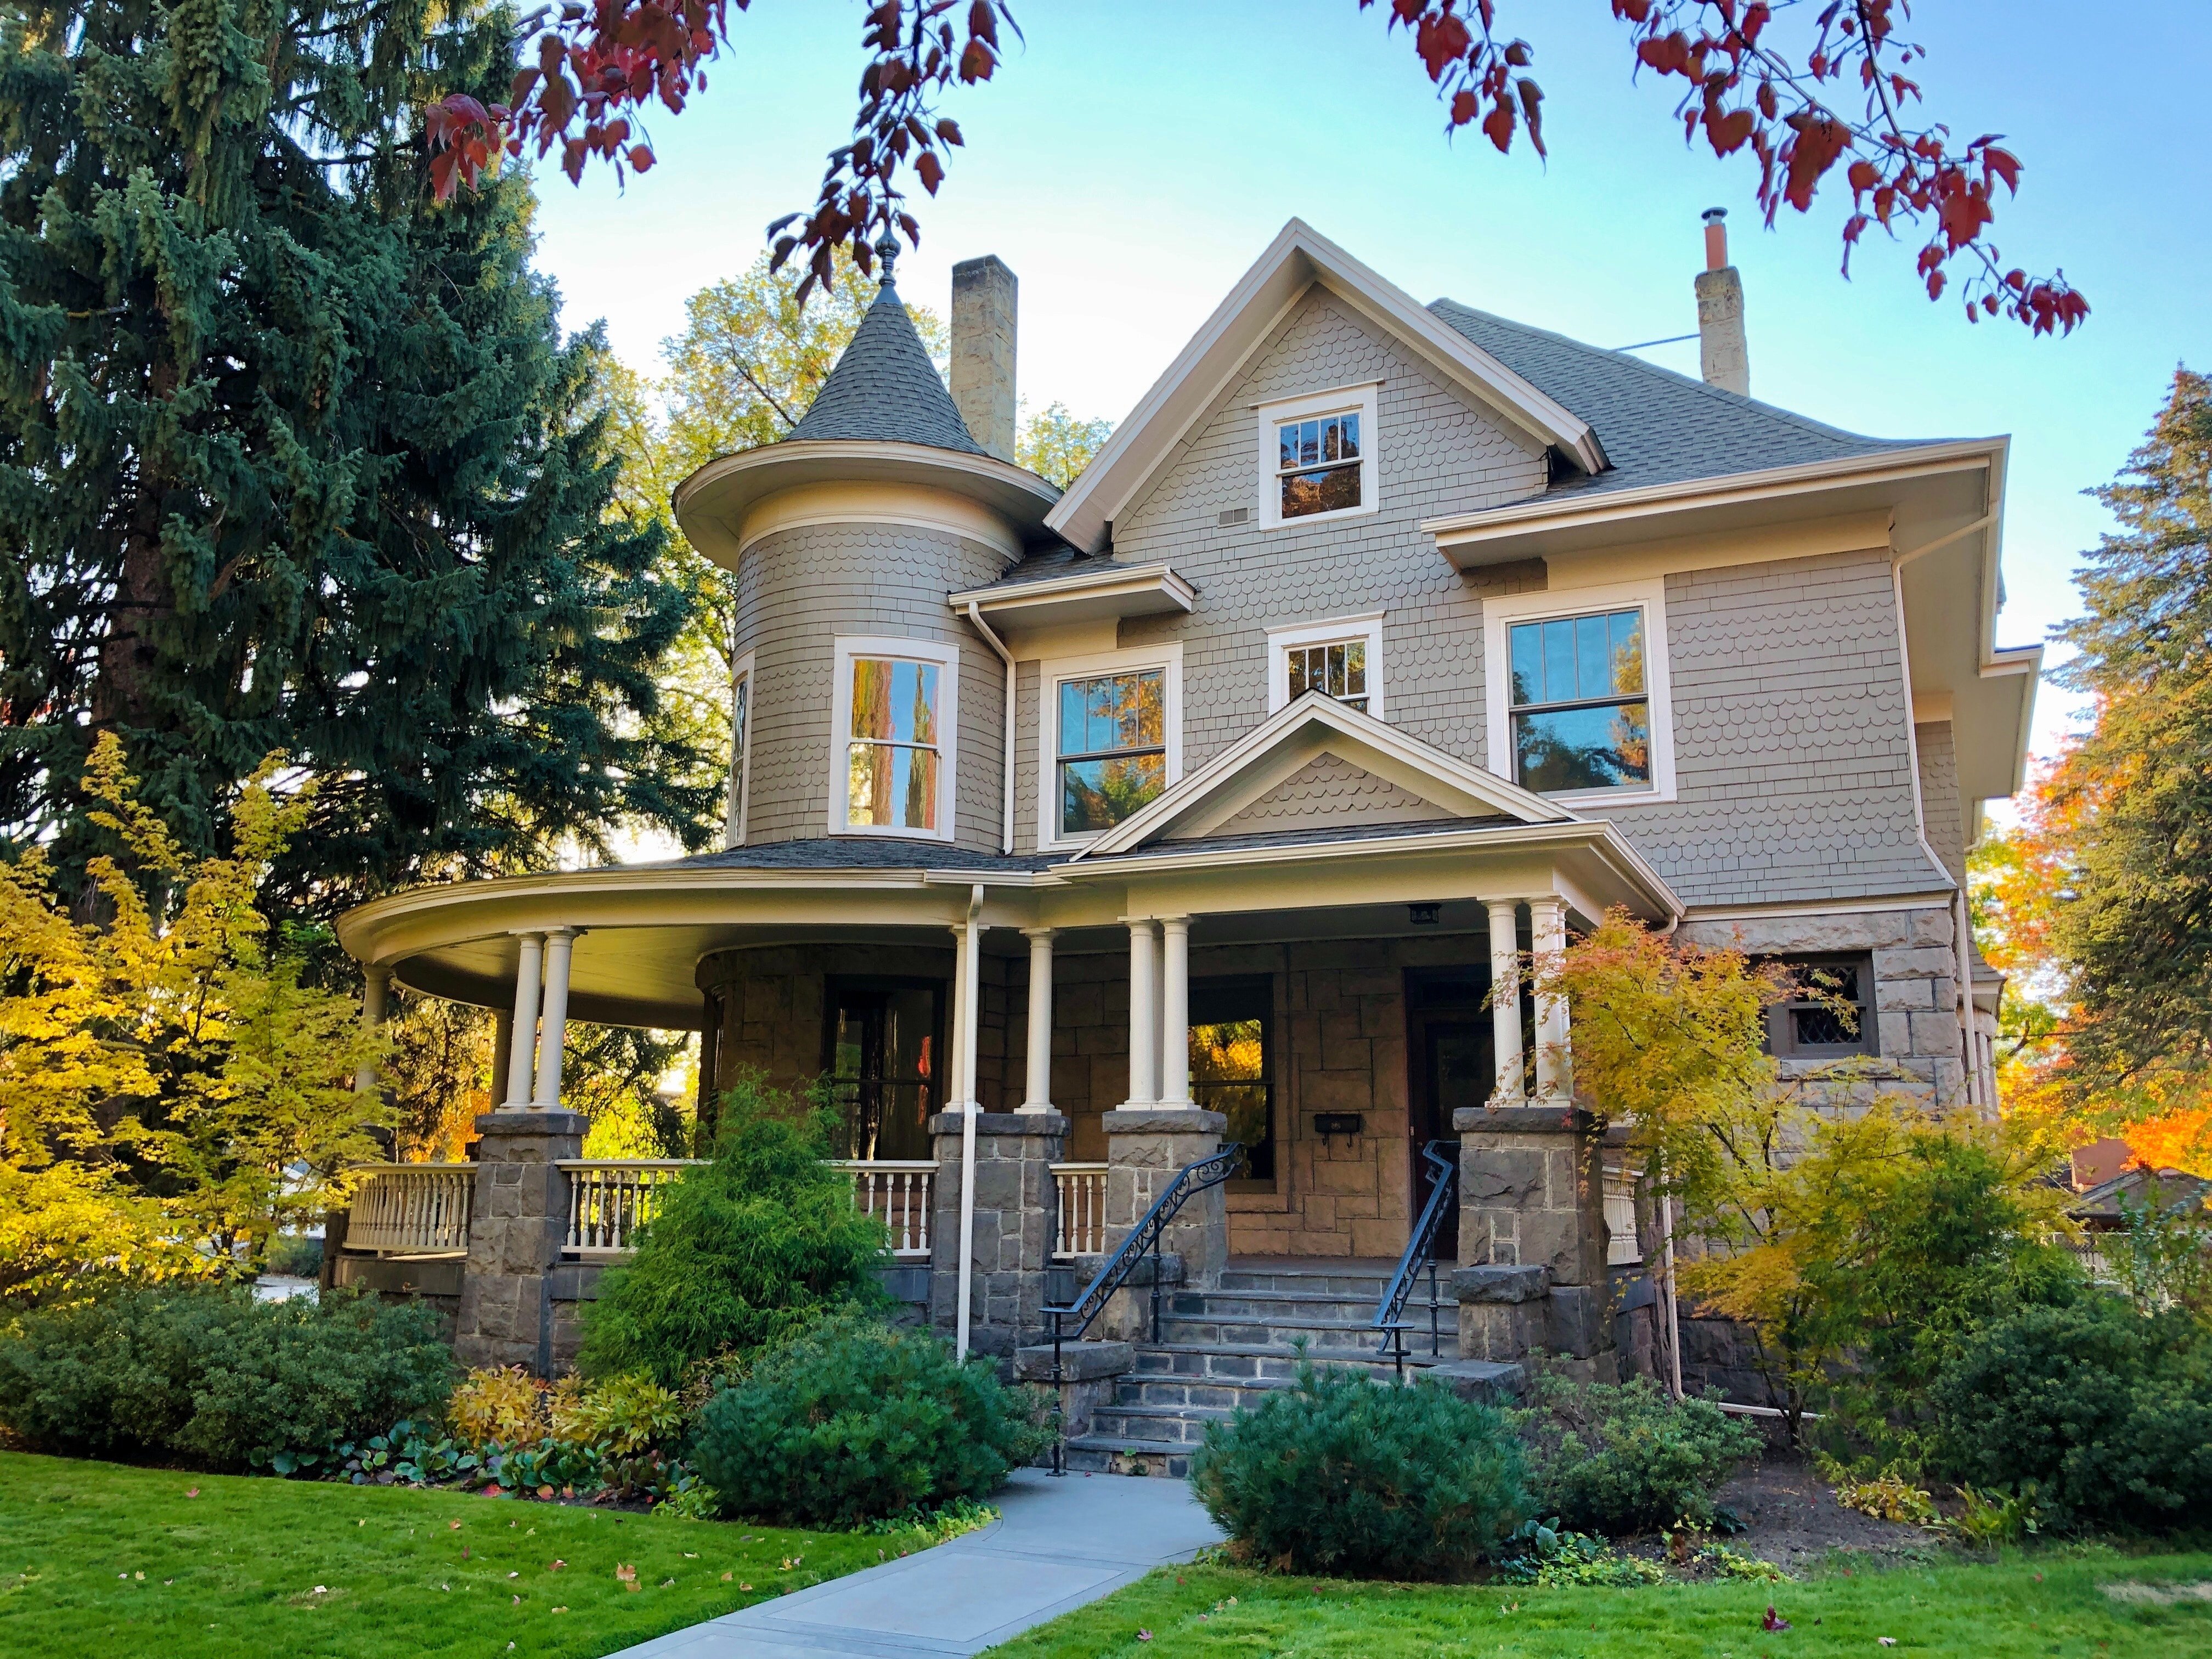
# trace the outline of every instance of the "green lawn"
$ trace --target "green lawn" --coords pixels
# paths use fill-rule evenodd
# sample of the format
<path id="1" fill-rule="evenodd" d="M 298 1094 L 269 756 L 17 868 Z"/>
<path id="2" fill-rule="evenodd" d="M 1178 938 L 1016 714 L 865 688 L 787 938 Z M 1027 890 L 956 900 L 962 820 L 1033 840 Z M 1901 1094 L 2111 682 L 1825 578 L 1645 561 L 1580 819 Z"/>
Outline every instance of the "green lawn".
<path id="1" fill-rule="evenodd" d="M 1808 1659 L 1813 1656 L 1942 1655 L 1992 1659 L 2057 1655 L 2075 1659 L 2181 1659 L 2212 1654 L 2212 1602 L 2162 1605 L 2116 1601 L 2100 1588 L 2109 1583 L 2166 1585 L 2212 1580 L 2212 1554 L 2128 1557 L 2108 1550 L 2045 1549 L 2028 1558 L 2010 1553 L 2002 1563 L 1828 1573 L 1806 1583 L 1674 1584 L 1634 1589 L 1397 1586 L 1277 1577 L 1212 1566 L 1165 1571 L 992 1651 L 992 1659 L 1476 1659 L 1477 1655 L 1614 1659 Z M 1771 1635 L 1759 1624 L 1770 1601 L 1793 1628 Z"/>
<path id="2" fill-rule="evenodd" d="M 920 1540 L 799 1532 L 419 1491 L 205 1475 L 0 1453 L 0 1652 L 10 1659 L 309 1656 L 320 1659 L 444 1654 L 594 1656 L 854 1570 Z M 636 1589 L 617 1577 L 619 1566 L 635 1567 Z"/>

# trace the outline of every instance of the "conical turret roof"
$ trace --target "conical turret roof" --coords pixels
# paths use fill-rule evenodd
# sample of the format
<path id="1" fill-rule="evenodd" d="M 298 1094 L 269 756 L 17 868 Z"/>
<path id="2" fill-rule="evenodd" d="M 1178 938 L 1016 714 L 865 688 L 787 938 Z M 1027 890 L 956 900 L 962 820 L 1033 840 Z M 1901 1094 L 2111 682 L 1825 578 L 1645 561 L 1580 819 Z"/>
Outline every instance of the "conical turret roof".
<path id="1" fill-rule="evenodd" d="M 894 286 L 887 280 L 804 416 L 781 441 L 787 442 L 845 440 L 903 442 L 980 455 L 985 453 L 969 433 L 947 388 L 932 362 Z"/>

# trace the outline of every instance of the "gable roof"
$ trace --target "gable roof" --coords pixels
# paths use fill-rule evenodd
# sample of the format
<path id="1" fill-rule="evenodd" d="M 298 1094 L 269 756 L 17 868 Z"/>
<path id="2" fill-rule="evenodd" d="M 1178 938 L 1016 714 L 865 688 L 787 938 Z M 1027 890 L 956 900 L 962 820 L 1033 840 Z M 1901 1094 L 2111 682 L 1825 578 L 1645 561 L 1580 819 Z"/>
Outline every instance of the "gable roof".
<path id="1" fill-rule="evenodd" d="M 887 279 L 804 416 L 780 442 L 832 440 L 904 442 L 975 454 L 985 453 L 971 436 L 950 393 L 929 357 L 893 284 Z"/>
<path id="2" fill-rule="evenodd" d="M 1662 368 L 1626 353 L 1595 347 L 1557 333 L 1519 324 L 1443 298 L 1426 308 L 1450 327 L 1592 424 L 1611 465 L 1602 472 L 1565 478 L 1544 492 L 1547 499 L 1650 487 L 1923 447 L 1933 440 L 1887 440 L 1859 435 Z"/>
<path id="3" fill-rule="evenodd" d="M 1558 449 L 1585 471 L 1601 471 L 1607 458 L 1586 421 L 1298 219 L 1291 219 L 1090 463 L 1047 519 L 1047 525 L 1082 551 L 1095 551 L 1106 543 L 1109 525 L 1141 492 L 1307 289 L 1317 283 L 1499 416 L 1534 446 Z"/>
<path id="4" fill-rule="evenodd" d="M 1087 845 L 1071 862 L 1107 858 L 1176 836 L 1176 848 L 1188 848 L 1309 766 L 1321 753 L 1329 753 L 1440 808 L 1439 816 L 1536 823 L 1580 823 L 1579 815 L 1486 770 L 1468 764 L 1380 720 L 1314 690 L 1305 693 L 1143 808 Z M 1370 833 L 1403 833 L 1402 825 L 1381 821 L 1368 828 Z"/>

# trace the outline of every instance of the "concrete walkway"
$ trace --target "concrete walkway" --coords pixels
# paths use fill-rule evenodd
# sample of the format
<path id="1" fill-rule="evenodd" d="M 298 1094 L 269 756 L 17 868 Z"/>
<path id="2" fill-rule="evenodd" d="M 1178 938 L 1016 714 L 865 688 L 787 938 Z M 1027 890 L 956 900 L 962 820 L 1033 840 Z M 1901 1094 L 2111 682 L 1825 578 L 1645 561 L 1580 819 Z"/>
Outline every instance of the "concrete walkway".
<path id="1" fill-rule="evenodd" d="M 896 1659 L 975 1654 L 1139 1579 L 1152 1567 L 1183 1560 L 1223 1537 L 1181 1480 L 1072 1474 L 1056 1480 L 1039 1471 L 1022 1469 L 994 1498 L 1002 1520 L 945 1545 L 750 1607 L 624 1650 L 613 1659 Z"/>

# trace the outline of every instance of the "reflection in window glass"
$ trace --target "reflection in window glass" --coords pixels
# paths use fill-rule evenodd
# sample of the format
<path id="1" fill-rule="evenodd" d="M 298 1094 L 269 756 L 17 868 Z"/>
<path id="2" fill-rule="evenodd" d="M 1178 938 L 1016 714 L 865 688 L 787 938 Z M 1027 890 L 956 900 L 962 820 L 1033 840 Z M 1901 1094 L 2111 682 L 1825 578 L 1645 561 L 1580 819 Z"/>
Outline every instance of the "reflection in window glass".
<path id="1" fill-rule="evenodd" d="M 1651 781 L 1650 714 L 1645 683 L 1643 611 L 1630 610 L 1515 624 L 1509 629 L 1511 715 L 1516 780 L 1524 787 L 1544 793 L 1633 787 Z"/>
<path id="2" fill-rule="evenodd" d="M 726 841 L 733 846 L 740 841 L 744 829 L 745 807 L 746 750 L 748 738 L 750 674 L 741 672 L 732 681 L 732 743 L 726 815 Z"/>
<path id="3" fill-rule="evenodd" d="M 1367 709 L 1366 645 L 1364 639 L 1288 648 L 1288 698 L 1293 700 L 1309 690 L 1319 690 L 1364 713 Z"/>
<path id="4" fill-rule="evenodd" d="M 1229 1120 L 1224 1137 L 1248 1148 L 1249 1178 L 1273 1182 L 1274 1172 L 1272 1112 L 1272 981 L 1264 978 L 1194 982 L 1189 988 L 1188 1057 L 1193 1101 L 1201 1108 L 1224 1113 Z"/>
<path id="5" fill-rule="evenodd" d="M 856 658 L 853 661 L 851 730 L 848 747 L 848 821 L 851 825 L 934 830 L 939 823 L 938 703 L 941 671 L 937 664 L 902 659 Z"/>
<path id="6" fill-rule="evenodd" d="M 1164 671 L 1154 669 L 1060 682 L 1057 733 L 1060 834 L 1081 834 L 1109 829 L 1155 799 L 1165 784 Z"/>
<path id="7" fill-rule="evenodd" d="M 1283 423 L 1278 427 L 1278 475 L 1280 518 L 1287 519 L 1355 507 L 1361 504 L 1361 416 L 1356 412 Z"/>

